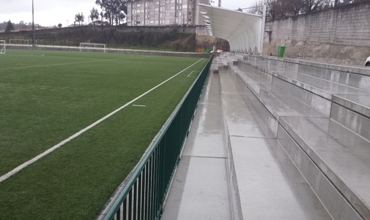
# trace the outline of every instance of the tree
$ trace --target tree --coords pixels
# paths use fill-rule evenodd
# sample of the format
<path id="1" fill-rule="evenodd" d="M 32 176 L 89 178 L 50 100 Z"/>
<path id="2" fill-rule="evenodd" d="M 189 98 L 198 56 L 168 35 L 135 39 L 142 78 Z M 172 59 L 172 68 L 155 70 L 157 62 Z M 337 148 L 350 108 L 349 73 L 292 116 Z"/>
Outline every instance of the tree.
<path id="1" fill-rule="evenodd" d="M 254 14 L 262 15 L 263 13 L 263 6 L 264 4 L 262 0 L 259 0 L 259 1 L 255 3 L 255 5 L 251 7 L 248 11 L 249 13 Z"/>
<path id="2" fill-rule="evenodd" d="M 5 32 L 12 32 L 10 31 L 14 30 L 14 26 L 10 20 L 9 20 L 6 27 Z"/>
<path id="3" fill-rule="evenodd" d="M 101 15 L 102 19 L 104 18 L 112 25 L 114 24 L 119 25 L 120 23 L 125 17 L 127 13 L 127 1 L 131 1 L 129 0 L 96 0 L 96 4 L 100 6 L 101 10 L 102 8 Z"/>
<path id="4" fill-rule="evenodd" d="M 58 28 L 61 28 L 62 26 L 62 24 L 60 22 L 58 25 Z"/>
<path id="5" fill-rule="evenodd" d="M 330 6 L 330 0 L 264 0 L 264 5 L 265 3 L 268 9 L 267 11 L 267 15 L 271 20 L 282 19 L 291 16 L 295 16 L 301 14 L 308 14 L 314 11 L 317 11 L 326 8 Z"/>
<path id="6" fill-rule="evenodd" d="M 79 24 L 79 26 L 81 26 L 81 22 L 84 22 L 85 17 L 84 17 L 83 13 L 79 14 L 81 13 L 77 13 L 75 16 L 75 22 L 78 22 Z"/>
<path id="7" fill-rule="evenodd" d="M 18 28 L 22 30 L 27 28 L 27 24 L 23 21 L 20 21 L 18 25 Z"/>
<path id="8" fill-rule="evenodd" d="M 99 20 L 100 15 L 99 14 L 98 10 L 93 7 L 90 12 L 90 16 L 89 16 L 92 22 L 96 19 L 97 20 Z"/>
<path id="9" fill-rule="evenodd" d="M 303 0 L 304 4 L 302 9 L 302 13 L 305 14 L 311 13 L 311 12 L 320 10 L 324 8 L 325 6 L 330 4 L 330 0 Z"/>

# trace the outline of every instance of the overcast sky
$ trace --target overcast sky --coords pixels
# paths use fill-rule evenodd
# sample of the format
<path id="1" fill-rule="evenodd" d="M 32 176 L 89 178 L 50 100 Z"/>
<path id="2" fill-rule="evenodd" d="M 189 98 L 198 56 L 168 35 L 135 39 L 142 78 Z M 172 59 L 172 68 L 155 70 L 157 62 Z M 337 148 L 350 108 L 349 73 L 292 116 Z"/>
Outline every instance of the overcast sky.
<path id="1" fill-rule="evenodd" d="M 257 0 L 221 0 L 221 7 L 224 8 L 235 10 L 239 8 L 248 8 L 254 5 Z M 213 5 L 218 5 L 218 0 L 212 0 L 213 4 L 212 2 Z"/>
<path id="2" fill-rule="evenodd" d="M 85 22 L 87 22 L 90 11 L 93 7 L 98 8 L 100 7 L 95 4 L 95 0 L 34 0 L 35 14 L 35 23 L 44 26 L 51 26 L 58 25 L 60 22 L 63 26 L 67 26 L 67 19 L 69 24 L 73 23 L 74 19 L 76 13 L 81 12 L 85 15 Z M 0 22 L 11 20 L 14 23 L 18 23 L 21 21 L 28 22 L 32 22 L 32 0 L 0 0 Z M 244 8 L 252 6 L 256 0 L 222 0 L 222 7 L 230 9 Z M 213 0 L 216 5 L 219 0 Z"/>

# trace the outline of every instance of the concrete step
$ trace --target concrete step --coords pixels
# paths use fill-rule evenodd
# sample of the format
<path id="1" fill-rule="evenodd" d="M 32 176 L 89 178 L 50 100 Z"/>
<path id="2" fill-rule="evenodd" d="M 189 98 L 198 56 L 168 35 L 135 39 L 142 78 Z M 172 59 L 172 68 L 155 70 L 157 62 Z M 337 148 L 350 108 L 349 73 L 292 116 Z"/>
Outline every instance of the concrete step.
<path id="1" fill-rule="evenodd" d="M 291 85 L 274 77 L 269 80 L 266 80 L 262 78 L 258 79 L 250 72 L 243 72 L 239 69 L 235 67 L 232 67 L 227 70 L 235 83 L 239 91 L 246 101 L 250 101 L 262 116 L 260 126 L 264 127 L 268 127 L 273 137 L 277 137 L 277 133 L 279 117 L 284 116 L 299 116 L 322 117 L 328 117 L 330 113 L 330 102 L 301 89 L 297 89 L 294 93 L 287 93 L 286 91 Z M 325 103 L 320 105 L 316 104 L 320 102 Z M 324 110 L 322 106 L 326 106 Z"/>
<path id="2" fill-rule="evenodd" d="M 365 219 L 370 219 L 370 192 L 369 188 L 370 184 L 370 142 L 347 129 L 331 119 L 302 117 L 282 117 L 279 128 L 278 135 L 279 142 L 299 168 L 302 174 L 328 209 L 335 219 L 362 219 L 358 216 L 357 212 Z M 342 194 L 346 199 L 342 199 Z"/>
<path id="3" fill-rule="evenodd" d="M 260 71 L 272 74 L 276 77 L 323 97 L 336 103 L 344 106 L 360 114 L 370 117 L 370 70 L 367 68 L 357 68 L 323 64 L 302 61 L 260 57 L 250 57 L 244 60 L 239 60 L 239 65 L 244 65 L 255 67 L 254 72 Z"/>
<path id="4" fill-rule="evenodd" d="M 232 68 L 231 74 L 239 90 L 243 95 L 246 102 L 251 102 L 256 113 L 255 117 L 261 126 L 270 129 L 264 129 L 273 133 L 277 132 L 277 147 L 283 148 L 315 193 L 334 219 L 370 219 L 368 187 L 370 183 L 370 163 L 366 161 L 370 158 L 370 120 L 366 115 L 345 106 L 339 105 L 335 102 L 332 93 L 342 91 L 351 93 L 347 95 L 362 95 L 363 89 L 352 89 L 345 90 L 337 83 L 331 82 L 325 86 L 315 84 L 323 81 L 328 82 L 320 79 L 310 80 L 311 84 L 306 84 L 295 79 L 273 73 L 268 73 L 262 68 L 255 66 L 245 66 L 241 68 Z M 286 101 L 290 95 L 323 115 L 310 115 L 301 111 L 294 111 L 298 107 L 291 101 Z M 266 73 L 272 75 L 271 80 L 267 80 Z M 360 105 L 363 109 L 368 110 L 366 106 Z M 254 89 L 257 88 L 255 84 L 259 84 L 258 90 Z M 322 90 L 326 86 L 330 89 Z M 345 101 L 352 104 L 349 99 Z M 261 77 L 252 76 L 254 74 Z"/>
<path id="5" fill-rule="evenodd" d="M 226 136 L 226 142 L 228 147 L 230 192 L 234 192 L 234 198 L 233 219 L 330 219 L 330 215 L 326 211 L 311 189 L 282 148 L 276 144 L 276 139 L 263 131 L 255 117 L 256 113 L 252 102 L 245 102 L 233 82 L 232 78 L 228 75 L 226 70 L 220 70 L 220 76 L 222 92 L 222 105 Z"/>
<path id="6" fill-rule="evenodd" d="M 322 79 L 318 77 L 300 73 L 286 72 L 282 75 L 275 73 L 268 73 L 258 67 L 242 62 L 238 67 L 233 67 L 232 71 L 237 72 L 243 78 L 244 75 L 249 75 L 249 78 L 244 77 L 244 81 L 258 97 L 261 89 L 270 90 L 276 94 L 279 94 L 279 89 L 284 91 L 284 93 L 289 94 L 310 107 L 322 113 L 324 116 L 333 118 L 344 126 L 365 138 L 370 140 L 370 132 L 368 128 L 370 125 L 370 91 L 364 90 L 367 81 L 370 81 L 370 76 L 359 76 L 354 73 L 344 73 L 348 79 L 348 84 L 357 77 L 361 77 L 361 88 L 352 87 L 339 82 L 342 76 L 333 77 L 333 80 Z M 272 75 L 271 79 L 265 75 Z M 259 81 L 257 76 L 250 76 L 251 75 L 259 75 Z M 295 108 L 292 104 L 291 108 Z M 272 112 L 276 118 L 278 117 Z"/>

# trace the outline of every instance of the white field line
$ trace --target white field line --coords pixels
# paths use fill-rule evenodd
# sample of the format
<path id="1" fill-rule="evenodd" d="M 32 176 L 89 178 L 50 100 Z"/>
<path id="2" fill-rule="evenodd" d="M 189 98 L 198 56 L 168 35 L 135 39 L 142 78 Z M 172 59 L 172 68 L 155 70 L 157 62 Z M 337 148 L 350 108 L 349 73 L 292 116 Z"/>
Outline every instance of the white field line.
<path id="1" fill-rule="evenodd" d="M 191 75 L 194 71 L 190 72 L 190 74 L 186 77 L 190 77 Z"/>
<path id="2" fill-rule="evenodd" d="M 156 89 L 169 81 L 185 71 L 193 66 L 203 60 L 204 59 L 201 59 L 196 62 L 166 80 L 147 91 L 129 102 L 122 106 L 105 116 L 88 126 L 76 133 L 64 140 L 50 148 L 42 153 L 31 159 L 25 162 L 12 170 L 0 177 L 0 183 L 7 179 L 28 166 L 34 163 L 40 159 L 51 153 L 65 144 L 69 142 L 84 133 L 97 125 L 110 117 L 126 107 L 130 105 L 139 99 Z"/>
<path id="3" fill-rule="evenodd" d="M 146 107 L 146 105 L 139 105 L 134 104 L 134 105 L 131 106 L 135 107 Z"/>

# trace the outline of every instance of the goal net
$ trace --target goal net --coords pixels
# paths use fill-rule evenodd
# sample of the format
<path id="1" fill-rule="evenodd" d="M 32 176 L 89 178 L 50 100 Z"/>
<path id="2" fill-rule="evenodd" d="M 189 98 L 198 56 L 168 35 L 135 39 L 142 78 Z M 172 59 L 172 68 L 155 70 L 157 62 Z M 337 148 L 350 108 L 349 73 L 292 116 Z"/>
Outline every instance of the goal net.
<path id="1" fill-rule="evenodd" d="M 106 46 L 105 44 L 97 43 L 89 43 L 81 42 L 79 46 L 80 50 L 80 52 L 85 51 L 93 51 L 100 50 L 104 52 L 105 54 L 106 50 Z"/>
<path id="2" fill-rule="evenodd" d="M 0 54 L 5 54 L 6 52 L 6 44 L 5 40 L 0 40 Z"/>

